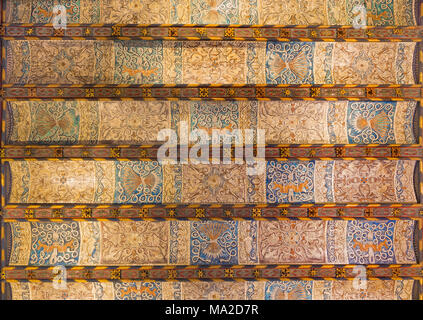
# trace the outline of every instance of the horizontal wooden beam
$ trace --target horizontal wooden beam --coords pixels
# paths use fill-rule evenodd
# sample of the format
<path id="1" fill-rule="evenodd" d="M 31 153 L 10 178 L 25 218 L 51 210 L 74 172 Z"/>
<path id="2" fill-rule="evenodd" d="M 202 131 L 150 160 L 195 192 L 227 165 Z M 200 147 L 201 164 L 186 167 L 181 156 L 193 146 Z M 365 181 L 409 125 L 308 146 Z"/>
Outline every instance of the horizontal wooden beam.
<path id="1" fill-rule="evenodd" d="M 0 93 L 3 98 L 8 100 L 17 99 L 71 99 L 104 100 L 171 100 L 175 99 L 182 100 L 289 100 L 297 99 L 313 101 L 318 100 L 325 100 L 329 101 L 338 100 L 359 101 L 363 99 L 370 101 L 400 101 L 413 99 L 418 100 L 423 99 L 423 85 L 273 85 L 219 85 L 215 84 L 203 85 L 196 85 L 192 84 L 182 85 L 99 85 L 92 86 L 74 85 L 63 86 L 53 85 L 16 85 L 3 83 L 3 87 Z"/>
<path id="2" fill-rule="evenodd" d="M 262 41 L 274 40 L 279 41 L 401 41 L 405 40 L 419 42 L 423 40 L 423 26 L 398 27 L 380 27 L 376 26 L 359 28 L 355 28 L 351 26 L 307 26 L 285 25 L 208 25 L 156 25 L 90 24 L 83 25 L 77 24 L 70 24 L 64 29 L 54 28 L 52 24 L 4 24 L 0 31 L 5 40 L 21 38 L 30 39 L 119 39 L 126 40 L 130 39 L 147 40 L 215 40 Z"/>
<path id="3" fill-rule="evenodd" d="M 272 265 L 248 266 L 236 265 L 238 266 L 138 266 L 116 267 L 101 266 L 97 267 L 70 267 L 64 268 L 66 274 L 61 276 L 69 281 L 118 280 L 136 280 L 173 281 L 178 280 L 185 281 L 205 280 L 209 281 L 236 280 L 261 280 L 300 279 L 304 280 L 317 279 L 331 280 L 354 279 L 357 275 L 357 266 L 349 265 L 322 265 L 318 266 L 306 265 L 286 265 L 276 266 Z M 368 279 L 419 279 L 422 275 L 422 266 L 418 265 L 405 266 L 395 265 L 378 266 L 374 265 L 361 266 L 365 271 Z M 51 281 L 57 277 L 58 267 L 3 267 L 2 272 L 2 279 L 8 281 L 32 281 L 36 280 L 45 281 Z"/>

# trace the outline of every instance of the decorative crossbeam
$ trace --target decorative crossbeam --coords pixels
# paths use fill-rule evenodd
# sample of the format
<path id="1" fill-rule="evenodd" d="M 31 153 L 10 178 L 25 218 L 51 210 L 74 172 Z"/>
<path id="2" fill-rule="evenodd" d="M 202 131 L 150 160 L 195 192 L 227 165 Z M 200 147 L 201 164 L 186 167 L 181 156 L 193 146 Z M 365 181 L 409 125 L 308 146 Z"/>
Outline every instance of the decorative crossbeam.
<path id="1" fill-rule="evenodd" d="M 28 85 L 22 86 L 3 84 L 2 97 L 9 100 L 17 98 L 24 99 L 112 99 L 116 100 L 129 99 L 137 100 L 150 99 L 208 100 L 216 99 L 221 100 L 290 100 L 294 99 L 307 100 L 345 100 L 354 101 L 365 99 L 371 101 L 400 101 L 410 99 L 423 99 L 423 85 L 290 85 L 196 85 L 192 84 L 188 85 L 99 85 L 93 86 L 71 85 L 66 86 L 50 85 Z"/>
<path id="2" fill-rule="evenodd" d="M 318 279 L 333 280 L 354 279 L 357 275 L 357 266 L 349 265 L 332 265 L 324 266 L 302 265 L 262 265 L 258 266 L 175 266 L 139 266 L 117 267 L 72 267 L 64 268 L 66 274 L 61 277 L 68 281 L 117 280 L 133 280 L 173 281 L 177 280 L 184 281 L 206 280 L 210 281 L 253 280 L 277 280 L 292 279 L 305 280 Z M 3 281 L 31 281 L 36 280 L 49 282 L 57 278 L 57 267 L 3 267 L 2 272 Z M 368 265 L 364 267 L 368 279 L 417 279 L 421 277 L 423 268 L 419 265 L 401 266 L 397 265 L 379 266 Z"/>
<path id="3" fill-rule="evenodd" d="M 0 32 L 6 40 L 19 38 L 32 39 L 119 39 L 126 40 L 130 39 L 149 40 L 216 40 L 259 41 L 275 40 L 280 41 L 290 41 L 294 40 L 303 41 L 390 41 L 406 40 L 420 42 L 423 38 L 423 26 L 398 27 L 380 27 L 372 26 L 357 28 L 350 26 L 317 26 L 265 25 L 230 25 L 226 26 L 208 25 L 135 25 L 113 24 L 102 25 L 96 24 L 70 24 L 64 29 L 54 28 L 52 24 L 4 24 Z"/>

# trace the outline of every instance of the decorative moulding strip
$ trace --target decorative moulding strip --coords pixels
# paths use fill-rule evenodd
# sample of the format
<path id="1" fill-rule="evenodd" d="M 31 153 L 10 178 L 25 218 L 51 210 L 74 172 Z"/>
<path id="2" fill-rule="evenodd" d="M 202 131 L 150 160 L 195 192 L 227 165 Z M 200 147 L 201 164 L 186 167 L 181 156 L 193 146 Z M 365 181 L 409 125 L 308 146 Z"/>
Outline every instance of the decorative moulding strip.
<path id="1" fill-rule="evenodd" d="M 350 265 L 329 265 L 325 266 L 301 265 L 270 265 L 248 266 L 235 265 L 237 266 L 159 266 L 95 267 L 66 267 L 66 280 L 71 281 L 120 280 L 143 280 L 169 281 L 180 280 L 198 281 L 245 280 L 275 280 L 296 279 L 307 280 L 316 279 L 335 280 L 354 279 L 357 274 L 356 266 Z M 365 265 L 367 279 L 420 279 L 423 268 L 419 265 L 393 265 L 379 266 Z M 34 267 L 4 267 L 2 271 L 4 280 L 9 281 L 29 281 L 33 280 L 52 281 L 57 274 L 57 270 L 52 267 Z"/>
<path id="2" fill-rule="evenodd" d="M 214 220 L 240 220 L 261 219 L 265 220 L 274 219 L 284 220 L 289 219 L 320 219 L 324 220 L 343 219 L 348 220 L 352 218 L 369 219 L 379 218 L 396 220 L 404 218 L 419 219 L 423 218 L 423 204 L 334 204 L 317 205 L 313 204 L 299 205 L 292 204 L 274 205 L 222 205 L 218 204 L 210 205 L 179 205 L 173 204 L 151 205 L 32 205 L 14 205 L 10 204 L 3 207 L 2 216 L 5 221 L 30 220 L 36 221 L 42 220 L 102 219 L 119 219 L 159 221 L 176 219 L 191 220 L 207 219 Z"/>
<path id="3" fill-rule="evenodd" d="M 183 100 L 291 100 L 296 99 L 313 101 L 314 100 L 341 100 L 358 101 L 364 99 L 371 101 L 388 101 L 419 100 L 423 99 L 423 85 L 273 85 L 218 85 L 214 84 L 204 85 L 197 85 L 193 84 L 183 85 L 95 85 L 88 86 L 74 85 L 65 86 L 47 85 L 27 85 L 21 86 L 10 84 L 4 84 L 0 95 L 5 99 L 9 100 L 16 99 L 64 99 L 121 100 L 125 99 L 132 100 L 176 99 Z"/>
<path id="4" fill-rule="evenodd" d="M 113 24 L 69 24 L 66 29 L 55 29 L 52 24 L 3 24 L 0 33 L 6 40 L 23 38 L 30 39 L 126 39 L 153 40 L 209 40 L 266 41 L 270 40 L 285 41 L 391 41 L 407 40 L 419 42 L 423 40 L 423 26 L 398 27 L 379 27 L 375 26 L 359 28 L 355 28 L 351 26 L 310 26 L 288 25 L 181 25 L 135 25 Z"/>
<path id="5" fill-rule="evenodd" d="M 347 145 L 325 146 L 318 145 L 314 146 L 307 145 L 289 146 L 275 146 L 269 145 L 265 147 L 265 153 L 266 159 L 288 159 L 309 160 L 318 159 L 322 160 L 333 159 L 342 159 L 346 160 L 357 159 L 377 160 L 386 159 L 407 159 L 418 160 L 423 157 L 423 147 L 420 145 L 393 145 L 367 146 Z M 147 159 L 156 160 L 160 145 L 152 146 L 110 146 L 105 145 L 97 146 L 88 145 L 68 146 L 38 146 L 36 145 L 14 146 L 7 145 L 0 149 L 0 158 L 7 159 L 70 159 L 74 158 L 103 160 L 104 159 L 117 159 L 121 160 L 130 159 Z M 233 146 L 231 149 L 233 160 L 235 153 L 235 149 Z M 257 147 L 253 146 L 254 153 L 256 153 Z M 223 154 L 221 147 L 220 154 Z"/>

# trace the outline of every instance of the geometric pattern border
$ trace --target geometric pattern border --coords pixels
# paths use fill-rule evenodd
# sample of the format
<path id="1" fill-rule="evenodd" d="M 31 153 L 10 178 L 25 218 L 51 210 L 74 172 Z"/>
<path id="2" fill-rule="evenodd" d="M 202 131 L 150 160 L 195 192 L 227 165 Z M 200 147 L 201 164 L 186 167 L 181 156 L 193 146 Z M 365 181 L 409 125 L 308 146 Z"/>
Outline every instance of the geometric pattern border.
<path id="1" fill-rule="evenodd" d="M 365 219 L 383 218 L 395 220 L 406 218 L 418 219 L 423 217 L 423 204 L 408 205 L 402 204 L 390 204 L 382 205 L 378 204 L 360 205 L 349 204 L 341 205 L 283 205 L 277 206 L 255 205 L 138 205 L 106 205 L 92 206 L 80 205 L 76 206 L 54 205 L 50 206 L 38 205 L 19 206 L 15 205 L 6 205 L 1 212 L 3 220 L 9 222 L 13 221 L 72 220 L 77 221 L 81 219 L 97 220 L 135 220 L 159 221 L 176 219 L 181 220 L 197 220 L 206 219 L 218 221 L 223 220 L 249 220 L 253 219 L 266 220 L 304 220 L 313 219 L 330 220 L 334 218 L 344 220 L 360 218 Z"/>
<path id="2" fill-rule="evenodd" d="M 7 39 L 16 38 L 37 39 L 65 38 L 78 39 L 121 39 L 158 40 L 211 40 L 264 41 L 268 40 L 287 41 L 291 40 L 310 41 L 323 41 L 327 40 L 346 41 L 350 40 L 369 41 L 390 41 L 407 40 L 419 42 L 423 40 L 423 26 L 405 27 L 366 27 L 358 29 L 348 26 L 307 26 L 263 25 L 231 25 L 227 26 L 205 25 L 144 25 L 140 26 L 136 25 L 110 24 L 101 25 L 97 24 L 86 24 L 82 25 L 74 24 L 69 24 L 66 29 L 55 29 L 52 25 L 16 24 L 4 24 L 0 31 L 0 35 Z"/>
<path id="3" fill-rule="evenodd" d="M 312 100 L 325 99 L 329 100 L 333 99 L 346 100 L 366 99 L 372 101 L 376 101 L 380 99 L 399 101 L 409 99 L 423 99 L 423 85 L 296 85 L 276 85 L 272 86 L 252 85 L 131 85 L 62 86 L 52 85 L 45 86 L 37 85 L 16 86 L 4 84 L 0 93 L 4 99 L 24 98 L 29 99 L 62 99 L 66 98 L 79 99 L 121 99 L 125 98 L 134 99 L 172 99 L 177 98 L 181 100 L 200 99 L 204 100 L 221 99 L 233 100 L 240 99 L 273 99 L 280 100 L 303 99 Z"/>
<path id="4" fill-rule="evenodd" d="M 317 145 L 291 145 L 287 146 L 283 145 L 267 145 L 265 148 L 265 159 L 299 159 L 303 160 L 314 159 L 341 159 L 362 158 L 371 160 L 376 159 L 414 159 L 418 160 L 423 157 L 423 146 L 419 145 L 403 145 L 399 146 L 387 145 L 368 146 L 348 145 L 336 145 L 331 146 Z M 13 146 L 7 145 L 3 148 L 0 148 L 0 158 L 15 159 L 46 158 L 50 159 L 69 158 L 121 159 L 156 159 L 160 145 L 130 146 L 92 146 L 86 145 L 64 146 Z M 235 155 L 236 148 L 232 145 L 230 154 Z M 253 146 L 254 153 L 256 153 L 257 147 Z"/>
<path id="5" fill-rule="evenodd" d="M 66 268 L 66 280 L 71 281 L 116 280 L 140 280 L 173 281 L 177 280 L 204 281 L 223 280 L 227 281 L 236 280 L 254 280 L 299 279 L 303 280 L 312 279 L 332 279 L 336 280 L 355 279 L 357 272 L 353 266 L 335 265 L 323 266 L 297 265 L 275 266 L 264 265 L 260 266 L 208 266 L 204 267 L 194 266 L 163 267 L 159 266 L 119 267 L 72 267 Z M 419 279 L 423 274 L 423 267 L 418 265 L 404 266 L 393 265 L 385 266 L 376 266 L 366 265 L 366 274 L 368 279 Z M 1 276 L 3 280 L 10 281 L 50 281 L 57 277 L 57 270 L 53 267 L 3 267 Z"/>

